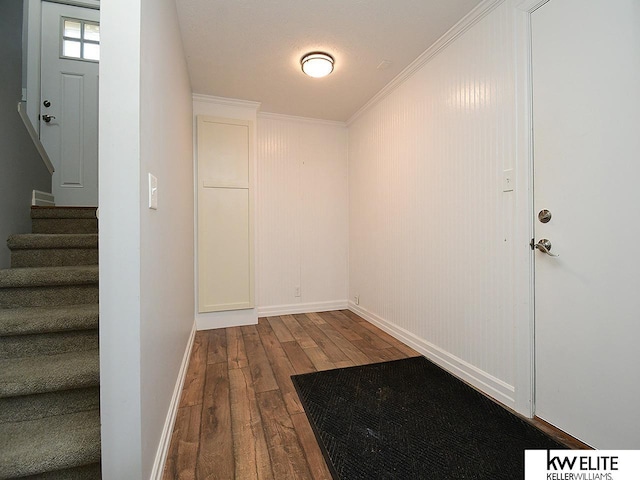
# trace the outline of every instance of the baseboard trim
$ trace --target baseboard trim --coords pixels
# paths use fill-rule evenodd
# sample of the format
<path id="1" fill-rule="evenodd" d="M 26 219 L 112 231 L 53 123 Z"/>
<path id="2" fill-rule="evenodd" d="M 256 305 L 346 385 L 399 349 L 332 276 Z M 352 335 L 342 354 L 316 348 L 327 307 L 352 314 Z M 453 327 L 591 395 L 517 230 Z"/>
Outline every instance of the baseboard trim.
<path id="1" fill-rule="evenodd" d="M 510 408 L 515 409 L 515 388 L 503 381 L 474 366 L 437 346 L 394 324 L 370 312 L 361 306 L 349 301 L 349 309 L 365 319 L 414 349 L 444 369 L 480 390 Z"/>
<path id="2" fill-rule="evenodd" d="M 55 200 L 54 196 L 50 193 L 36 190 L 32 190 L 32 201 L 31 206 L 55 206 Z"/>
<path id="3" fill-rule="evenodd" d="M 196 324 L 194 322 L 187 344 L 176 382 L 174 390 L 165 422 L 162 432 L 151 475 L 149 480 L 161 480 L 162 478 L 175 422 L 181 395 L 188 367 L 189 360 L 196 332 Z"/>
<path id="4" fill-rule="evenodd" d="M 294 304 L 263 307 L 258 307 L 258 313 L 259 317 L 286 315 L 309 313 L 316 312 L 340 310 L 347 309 L 348 307 L 348 300 L 335 300 L 337 301 L 332 301 L 309 303 L 300 303 Z"/>

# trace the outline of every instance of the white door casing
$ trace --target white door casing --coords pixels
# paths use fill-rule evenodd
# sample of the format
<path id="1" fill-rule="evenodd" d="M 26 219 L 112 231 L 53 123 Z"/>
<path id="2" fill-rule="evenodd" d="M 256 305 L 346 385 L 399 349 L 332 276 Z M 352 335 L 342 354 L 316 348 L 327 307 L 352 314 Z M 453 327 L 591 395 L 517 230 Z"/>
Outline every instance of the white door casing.
<path id="1" fill-rule="evenodd" d="M 534 170 L 534 213 L 547 208 L 553 216 L 547 224 L 535 219 L 535 241 L 545 238 L 551 241 L 554 258 L 538 250 L 535 254 L 535 414 L 592 446 L 602 449 L 640 449 L 640 443 L 640 294 L 640 251 L 636 245 L 640 236 L 640 93 L 640 3 L 636 0 L 551 0 L 532 14 Z"/>
<path id="2" fill-rule="evenodd" d="M 85 8 L 48 2 L 42 3 L 40 130 L 41 140 L 55 168 L 52 180 L 52 192 L 58 205 L 97 206 L 98 200 L 98 62 L 63 58 L 61 47 L 62 25 L 63 18 L 77 19 L 99 22 L 99 11 Z M 54 116 L 48 123 L 44 119 L 44 115 Z M 45 102 L 50 102 L 50 107 L 45 106 Z"/>

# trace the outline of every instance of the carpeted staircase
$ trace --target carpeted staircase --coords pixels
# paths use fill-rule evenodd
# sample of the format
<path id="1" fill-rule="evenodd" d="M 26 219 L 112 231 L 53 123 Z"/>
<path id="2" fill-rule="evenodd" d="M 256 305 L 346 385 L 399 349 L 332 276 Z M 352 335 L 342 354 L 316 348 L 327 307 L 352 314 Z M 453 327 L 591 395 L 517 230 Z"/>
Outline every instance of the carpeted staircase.
<path id="1" fill-rule="evenodd" d="M 11 251 L 11 269 L 0 270 L 0 479 L 22 478 L 43 480 L 100 479 L 99 353 L 98 348 L 98 245 L 96 208 L 32 207 L 32 234 L 12 234 L 6 242 Z"/>

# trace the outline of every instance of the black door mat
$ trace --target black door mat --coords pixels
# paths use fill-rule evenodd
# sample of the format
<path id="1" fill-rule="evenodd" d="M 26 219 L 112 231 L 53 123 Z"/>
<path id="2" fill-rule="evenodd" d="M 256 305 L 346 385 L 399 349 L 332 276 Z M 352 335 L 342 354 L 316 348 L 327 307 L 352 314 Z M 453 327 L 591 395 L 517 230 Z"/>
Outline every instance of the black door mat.
<path id="1" fill-rule="evenodd" d="M 367 479 L 512 480 L 524 478 L 524 449 L 565 449 L 565 447 L 423 357 L 414 358 L 293 376 L 292 379 L 334 479 L 349 480 Z"/>

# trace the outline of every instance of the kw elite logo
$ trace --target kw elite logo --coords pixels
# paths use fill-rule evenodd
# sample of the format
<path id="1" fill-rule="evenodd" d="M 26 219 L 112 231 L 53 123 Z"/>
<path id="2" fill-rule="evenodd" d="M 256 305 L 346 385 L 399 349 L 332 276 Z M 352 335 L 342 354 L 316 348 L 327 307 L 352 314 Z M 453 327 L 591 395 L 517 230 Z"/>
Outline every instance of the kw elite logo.
<path id="1" fill-rule="evenodd" d="M 640 476 L 640 450 L 630 450 L 601 451 L 570 450 L 526 450 L 525 455 L 525 480 L 637 480 Z"/>

